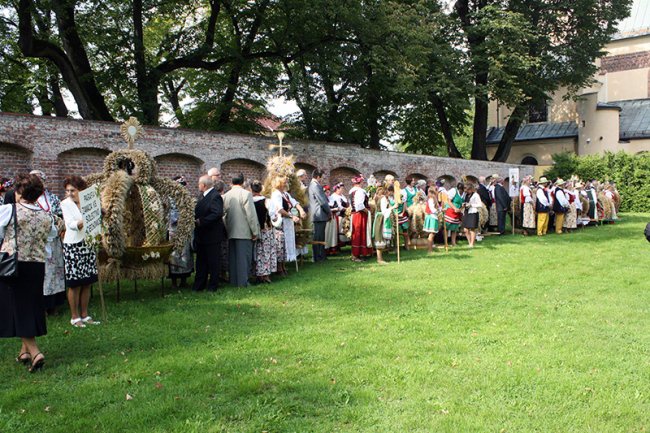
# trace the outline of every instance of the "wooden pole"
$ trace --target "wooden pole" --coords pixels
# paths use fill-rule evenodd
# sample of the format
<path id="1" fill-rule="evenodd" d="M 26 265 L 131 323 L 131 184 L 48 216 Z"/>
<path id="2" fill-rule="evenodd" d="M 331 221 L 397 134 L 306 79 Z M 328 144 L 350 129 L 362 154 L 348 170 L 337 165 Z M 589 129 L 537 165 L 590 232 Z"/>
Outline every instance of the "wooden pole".
<path id="1" fill-rule="evenodd" d="M 104 297 L 102 281 L 101 275 L 100 275 L 98 271 L 98 288 L 100 296 L 100 300 L 101 312 L 102 321 L 107 321 L 107 315 Z M 97 259 L 97 270 L 99 270 L 99 259 Z"/>
<path id="2" fill-rule="evenodd" d="M 397 259 L 398 263 L 400 263 L 400 229 L 398 221 L 398 216 L 396 208 L 394 212 L 395 218 L 396 238 Z"/>
<path id="3" fill-rule="evenodd" d="M 514 198 L 510 197 L 512 198 L 512 233 L 514 236 L 515 232 L 515 217 L 516 219 L 515 212 L 515 202 Z"/>

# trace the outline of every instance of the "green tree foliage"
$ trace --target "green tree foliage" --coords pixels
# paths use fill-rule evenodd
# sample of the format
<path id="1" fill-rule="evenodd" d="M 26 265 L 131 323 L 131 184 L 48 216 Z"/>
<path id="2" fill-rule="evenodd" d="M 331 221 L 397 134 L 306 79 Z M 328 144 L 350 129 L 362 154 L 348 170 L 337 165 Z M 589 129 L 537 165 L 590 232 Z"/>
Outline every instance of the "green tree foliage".
<path id="1" fill-rule="evenodd" d="M 646 212 L 650 211 L 650 153 L 644 153 L 636 155 L 631 155 L 621 151 L 617 153 L 608 152 L 603 155 L 591 155 L 578 157 L 574 154 L 567 152 L 553 155 L 554 165 L 544 173 L 551 178 L 559 178 L 568 179 L 574 174 L 584 180 L 595 179 L 606 181 L 615 182 L 621 194 L 621 209 L 625 211 Z"/>
<path id="2" fill-rule="evenodd" d="M 409 152 L 440 153 L 442 149 L 448 156 L 486 159 L 487 104 L 494 99 L 515 109 L 494 159 L 504 161 L 531 102 L 544 101 L 562 85 L 574 91 L 589 82 L 596 70 L 593 61 L 614 32 L 616 22 L 627 15 L 631 0 L 456 0 L 449 11 L 444 0 L 183 0 L 0 0 L 0 67 L 0 105 L 10 110 L 68 115 L 61 93 L 66 92 L 74 98 L 80 116 L 87 119 L 114 120 L 136 115 L 146 124 L 160 125 L 162 118 L 184 127 L 211 130 L 250 132 L 257 128 L 255 118 L 265 115 L 264 101 L 269 95 L 282 96 L 296 102 L 301 112 L 290 120 L 295 136 L 353 143 L 379 149 L 383 141 L 393 141 Z M 459 142 L 471 124 L 472 149 L 469 156 L 461 152 Z"/>

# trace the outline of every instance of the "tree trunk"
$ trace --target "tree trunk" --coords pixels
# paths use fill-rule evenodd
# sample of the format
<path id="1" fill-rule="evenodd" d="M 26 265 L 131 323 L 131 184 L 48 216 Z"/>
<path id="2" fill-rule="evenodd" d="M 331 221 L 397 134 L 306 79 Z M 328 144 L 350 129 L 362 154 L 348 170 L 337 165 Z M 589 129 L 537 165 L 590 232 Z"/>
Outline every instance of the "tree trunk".
<path id="1" fill-rule="evenodd" d="M 462 155 L 457 148 L 453 137 L 453 133 L 447 117 L 443 102 L 436 94 L 432 93 L 430 96 L 431 101 L 435 108 L 440 125 L 447 147 L 448 156 L 454 158 L 462 158 Z"/>
<path id="2" fill-rule="evenodd" d="M 132 12 L 133 16 L 133 26 L 134 30 L 133 37 L 135 68 L 138 98 L 142 112 L 141 120 L 148 125 L 159 125 L 159 118 L 160 106 L 158 102 L 158 89 L 160 81 L 160 76 L 156 71 L 148 72 L 146 63 L 143 28 L 142 0 L 133 0 Z"/>
<path id="3" fill-rule="evenodd" d="M 476 24 L 472 22 L 472 15 L 488 5 L 486 0 L 477 0 L 472 4 L 467 0 L 457 0 L 454 6 L 454 8 L 459 17 L 468 41 L 470 57 L 473 67 L 475 78 L 475 111 L 473 127 L 473 134 L 471 159 L 482 160 L 487 160 L 486 138 L 487 130 L 488 108 L 489 96 L 487 92 L 488 76 L 489 65 L 480 52 L 481 47 L 485 42 L 485 35 L 478 33 L 474 27 Z"/>
<path id="4" fill-rule="evenodd" d="M 67 117 L 69 113 L 63 97 L 61 91 L 59 83 L 58 74 L 54 71 L 50 71 L 49 85 L 52 96 L 52 102 L 54 107 L 55 113 L 57 117 Z"/>
<path id="5" fill-rule="evenodd" d="M 381 147 L 380 143 L 379 124 L 379 99 L 375 93 L 374 84 L 374 78 L 372 65 L 368 61 L 365 65 L 367 83 L 367 92 L 366 96 L 367 108 L 366 123 L 369 135 L 368 147 L 372 149 L 380 149 Z"/>
<path id="6" fill-rule="evenodd" d="M 50 101 L 47 87 L 46 83 L 38 86 L 38 89 L 36 95 L 39 104 L 41 108 L 42 116 L 51 116 L 53 106 L 51 101 Z"/>
<path id="7" fill-rule="evenodd" d="M 498 162 L 506 162 L 517 134 L 522 123 L 527 110 L 526 104 L 519 104 L 510 116 L 505 128 L 504 133 L 501 139 L 496 152 L 492 160 Z"/>
<path id="8" fill-rule="evenodd" d="M 171 79 L 167 78 L 163 84 L 163 89 L 164 93 L 168 100 L 171 105 L 179 124 L 183 125 L 185 121 L 184 114 L 180 105 L 179 93 L 184 86 L 187 80 L 182 80 L 182 82 L 176 87 Z"/>
<path id="9" fill-rule="evenodd" d="M 239 62 L 234 64 L 230 72 L 226 91 L 221 100 L 221 112 L 218 121 L 218 126 L 225 126 L 230 122 L 230 118 L 234 106 L 234 102 L 239 83 L 242 70 L 242 64 Z"/>
<path id="10" fill-rule="evenodd" d="M 301 111 L 305 125 L 305 128 L 308 138 L 313 139 L 317 139 L 313 124 L 313 116 L 311 110 L 311 96 L 309 93 L 309 85 L 308 80 L 305 84 L 305 92 L 304 101 L 298 89 L 299 86 L 294 75 L 289 60 L 283 59 L 284 70 L 288 77 L 289 87 L 288 94 L 295 100 L 297 105 Z M 304 63 L 301 58 L 302 79 L 306 81 L 306 72 L 304 67 Z"/>
<path id="11" fill-rule="evenodd" d="M 325 92 L 328 106 L 327 107 L 327 114 L 326 141 L 336 141 L 339 128 L 338 118 L 339 104 L 339 99 L 338 99 L 329 73 L 326 71 L 320 75 L 323 79 L 323 85 Z"/>
<path id="12" fill-rule="evenodd" d="M 103 96 L 97 87 L 93 72 L 83 43 L 78 33 L 74 16 L 75 1 L 71 0 L 52 0 L 52 5 L 56 18 L 59 32 L 65 52 L 69 60 L 75 76 L 84 95 L 84 99 L 92 117 L 97 120 L 114 120 L 107 107 Z M 20 2 L 31 3 L 24 0 Z"/>

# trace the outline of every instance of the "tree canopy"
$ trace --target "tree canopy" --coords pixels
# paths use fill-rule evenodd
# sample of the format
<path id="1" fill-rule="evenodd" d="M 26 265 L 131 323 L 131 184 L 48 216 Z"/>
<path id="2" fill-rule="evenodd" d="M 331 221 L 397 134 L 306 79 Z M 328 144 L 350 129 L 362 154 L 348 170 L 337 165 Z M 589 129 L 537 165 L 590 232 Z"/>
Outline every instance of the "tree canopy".
<path id="1" fill-rule="evenodd" d="M 295 102 L 300 111 L 287 119 L 292 135 L 305 138 L 354 143 L 375 149 L 390 141 L 406 151 L 486 159 L 487 104 L 493 99 L 514 109 L 494 159 L 504 161 L 530 104 L 547 100 L 560 86 L 574 92 L 589 83 L 597 69 L 594 62 L 615 30 L 616 23 L 628 14 L 631 0 L 457 0 L 450 9 L 440 0 L 309 0 L 185 0 L 0 0 L 0 110 L 70 116 L 65 100 L 74 100 L 80 118 L 111 121 L 135 115 L 146 125 L 165 123 L 206 130 L 250 132 L 258 128 L 255 118 L 267 115 L 265 100 L 279 96 Z M 471 155 L 463 155 L 457 143 L 470 137 Z"/>

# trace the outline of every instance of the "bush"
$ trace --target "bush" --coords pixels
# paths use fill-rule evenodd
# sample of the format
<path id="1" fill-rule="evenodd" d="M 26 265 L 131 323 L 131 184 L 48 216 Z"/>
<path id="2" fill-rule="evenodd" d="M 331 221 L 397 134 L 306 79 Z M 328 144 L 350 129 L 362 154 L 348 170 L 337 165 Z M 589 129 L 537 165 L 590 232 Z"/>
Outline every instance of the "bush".
<path id="1" fill-rule="evenodd" d="M 644 153 L 637 155 L 631 155 L 621 151 L 617 153 L 609 152 L 603 155 L 578 156 L 567 152 L 553 155 L 554 166 L 545 172 L 546 177 L 567 179 L 574 174 L 584 180 L 595 178 L 604 181 L 616 182 L 622 200 L 621 205 L 621 211 L 650 212 L 650 153 Z"/>

